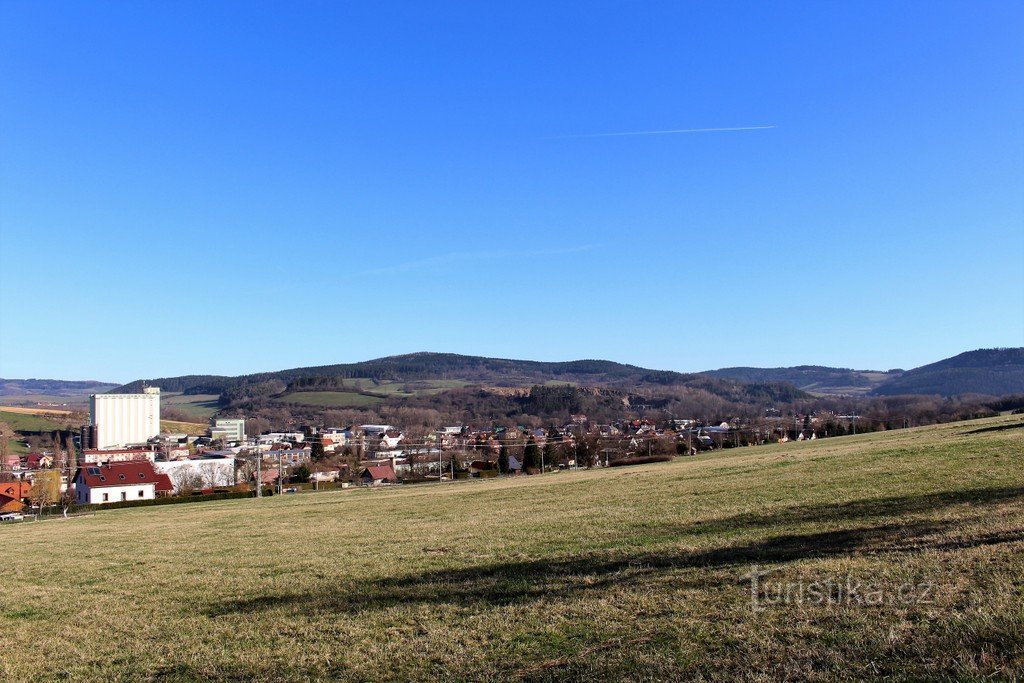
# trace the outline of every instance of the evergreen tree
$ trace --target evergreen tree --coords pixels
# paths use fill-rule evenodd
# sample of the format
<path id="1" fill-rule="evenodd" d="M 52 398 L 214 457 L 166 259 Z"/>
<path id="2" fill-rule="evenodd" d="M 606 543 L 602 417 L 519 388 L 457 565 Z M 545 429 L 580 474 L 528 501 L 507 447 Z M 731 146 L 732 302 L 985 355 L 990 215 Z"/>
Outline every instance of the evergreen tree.
<path id="1" fill-rule="evenodd" d="M 308 467 L 304 463 L 292 471 L 291 478 L 292 481 L 298 483 L 307 483 L 310 479 L 311 473 Z"/>
<path id="2" fill-rule="evenodd" d="M 522 467 L 526 470 L 538 470 L 541 465 L 541 452 L 534 439 L 531 436 L 528 442 L 524 449 Z"/>
<path id="3" fill-rule="evenodd" d="M 326 457 L 324 446 L 320 437 L 316 436 L 311 443 L 311 452 L 310 457 L 313 462 L 318 462 Z"/>
<path id="4" fill-rule="evenodd" d="M 507 447 L 504 443 L 500 448 L 498 459 L 498 469 L 501 474 L 507 474 L 509 470 L 509 459 Z"/>

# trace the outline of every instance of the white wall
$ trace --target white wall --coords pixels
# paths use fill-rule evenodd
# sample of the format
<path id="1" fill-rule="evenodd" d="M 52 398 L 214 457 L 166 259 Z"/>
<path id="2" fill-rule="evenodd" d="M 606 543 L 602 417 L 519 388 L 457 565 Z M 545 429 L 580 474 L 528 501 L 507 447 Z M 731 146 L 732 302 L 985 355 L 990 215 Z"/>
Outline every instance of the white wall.
<path id="1" fill-rule="evenodd" d="M 147 393 L 137 394 L 98 394 L 90 396 L 90 406 L 91 424 L 97 425 L 97 447 L 101 449 L 122 447 L 128 444 L 141 444 L 160 433 L 160 397 L 158 388 L 147 388 Z"/>
<path id="2" fill-rule="evenodd" d="M 202 487 L 227 487 L 235 484 L 235 458 L 230 458 L 182 460 L 153 463 L 157 472 L 167 474 L 171 480 L 173 487 L 173 493 L 178 494 L 183 470 L 190 470 L 202 478 Z"/>
<path id="3" fill-rule="evenodd" d="M 83 482 L 77 485 L 77 495 L 80 503 L 100 504 L 118 502 L 122 501 L 122 493 L 126 494 L 124 500 L 130 501 L 135 500 L 147 500 L 155 498 L 155 484 L 151 483 L 135 484 L 131 485 L 89 488 Z M 103 500 L 104 493 L 108 496 L 108 500 Z"/>

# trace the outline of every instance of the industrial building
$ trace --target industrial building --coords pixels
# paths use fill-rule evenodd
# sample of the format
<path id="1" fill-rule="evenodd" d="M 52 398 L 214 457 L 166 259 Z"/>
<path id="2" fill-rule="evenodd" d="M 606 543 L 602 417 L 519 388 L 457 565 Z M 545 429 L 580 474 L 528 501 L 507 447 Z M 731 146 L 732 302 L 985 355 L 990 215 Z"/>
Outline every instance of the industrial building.
<path id="1" fill-rule="evenodd" d="M 90 439 L 95 441 L 88 446 L 99 449 L 122 448 L 131 445 L 145 444 L 149 439 L 158 435 L 160 431 L 160 389 L 156 387 L 146 387 L 140 394 L 94 394 L 90 396 Z"/>
<path id="2" fill-rule="evenodd" d="M 215 419 L 211 428 L 211 439 L 218 439 L 229 442 L 245 441 L 245 418 L 242 419 Z"/>

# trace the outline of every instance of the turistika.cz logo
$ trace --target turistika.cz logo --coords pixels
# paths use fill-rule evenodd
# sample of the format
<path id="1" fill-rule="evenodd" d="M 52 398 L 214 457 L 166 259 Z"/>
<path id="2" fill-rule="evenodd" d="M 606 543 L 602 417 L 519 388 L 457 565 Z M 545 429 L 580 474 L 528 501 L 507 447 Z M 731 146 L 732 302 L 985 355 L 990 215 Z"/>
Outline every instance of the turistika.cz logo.
<path id="1" fill-rule="evenodd" d="M 771 607 L 793 605 L 832 605 L 854 607 L 875 607 L 894 605 L 932 604 L 933 584 L 929 582 L 907 583 L 896 586 L 880 586 L 848 576 L 838 578 L 832 577 L 810 581 L 801 580 L 788 582 L 774 581 L 766 578 L 774 569 L 753 565 L 750 571 L 740 577 L 741 581 L 749 581 L 751 604 L 753 611 L 761 611 Z"/>

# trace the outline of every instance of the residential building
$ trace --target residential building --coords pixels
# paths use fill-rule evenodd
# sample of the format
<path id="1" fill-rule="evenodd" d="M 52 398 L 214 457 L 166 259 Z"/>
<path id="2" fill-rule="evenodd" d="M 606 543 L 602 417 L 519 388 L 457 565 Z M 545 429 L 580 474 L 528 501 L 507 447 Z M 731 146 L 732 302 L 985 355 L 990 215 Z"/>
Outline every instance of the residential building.
<path id="1" fill-rule="evenodd" d="M 79 462 L 83 465 L 104 465 L 109 463 L 135 461 L 143 460 L 151 462 L 156 461 L 157 449 L 148 448 L 123 448 L 102 450 L 98 449 L 86 449 L 82 451 Z"/>
<path id="2" fill-rule="evenodd" d="M 134 500 L 149 500 L 172 493 L 173 486 L 167 475 L 157 472 L 153 464 L 147 460 L 110 463 L 105 465 L 88 465 L 78 470 L 74 480 L 77 503 L 82 504 L 101 504 Z"/>
<path id="3" fill-rule="evenodd" d="M 19 512 L 25 507 L 24 502 L 29 497 L 31 489 L 31 484 L 23 480 L 18 480 L 14 481 L 0 483 L 0 513 L 13 512 Z"/>
<path id="4" fill-rule="evenodd" d="M 360 474 L 360 479 L 363 483 L 376 485 L 386 483 L 393 483 L 397 482 L 397 477 L 393 468 L 389 465 L 367 466 Z"/>

